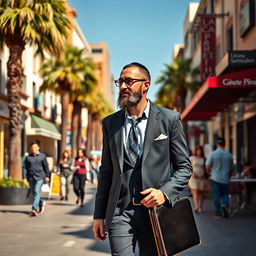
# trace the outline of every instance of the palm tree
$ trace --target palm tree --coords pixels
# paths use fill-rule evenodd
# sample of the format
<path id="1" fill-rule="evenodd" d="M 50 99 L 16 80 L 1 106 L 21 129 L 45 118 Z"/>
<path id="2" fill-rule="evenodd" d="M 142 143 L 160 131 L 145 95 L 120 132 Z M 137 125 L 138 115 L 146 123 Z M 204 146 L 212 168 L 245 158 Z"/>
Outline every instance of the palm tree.
<path id="1" fill-rule="evenodd" d="M 66 45 L 64 50 L 62 54 L 57 58 L 52 58 L 44 61 L 39 72 L 44 80 L 40 88 L 40 92 L 48 90 L 60 95 L 61 99 L 62 110 L 61 115 L 61 136 L 60 154 L 62 154 L 66 148 L 67 127 L 68 115 L 68 106 L 70 102 L 72 93 L 71 92 L 83 91 L 83 93 L 88 93 L 92 88 L 94 79 L 91 73 L 92 65 L 90 61 L 84 57 L 84 49 L 79 49 L 74 46 Z M 79 97 L 73 101 L 80 101 Z"/>
<path id="2" fill-rule="evenodd" d="M 81 113 L 82 109 L 85 105 L 86 100 L 88 100 L 91 96 L 94 90 L 96 90 L 97 83 L 96 74 L 95 76 L 96 67 L 92 60 L 89 58 L 85 58 L 84 60 L 85 64 L 84 73 L 84 78 L 82 82 L 81 87 L 79 87 L 75 90 L 71 91 L 71 101 L 73 105 L 72 118 L 71 124 L 72 134 L 72 155 L 75 156 L 77 149 L 81 143 L 81 126 L 82 122 L 81 117 Z"/>
<path id="3" fill-rule="evenodd" d="M 112 107 L 109 104 L 106 100 L 101 92 L 100 93 L 98 89 L 94 91 L 94 92 L 91 96 L 87 98 L 85 106 L 87 107 L 88 111 L 88 116 L 87 137 L 87 154 L 89 155 L 91 150 L 98 149 L 101 144 L 102 139 L 99 135 L 101 134 L 101 120 L 106 116 L 112 113 L 113 111 Z"/>
<path id="4" fill-rule="evenodd" d="M 58 55 L 62 48 L 69 24 L 67 13 L 66 1 L 60 0 L 21 0 L 17 1 L 13 0 L 0 0 L 0 50 L 6 44 L 9 49 L 9 59 L 7 63 L 8 79 L 7 83 L 8 99 L 8 104 L 10 116 L 9 135 L 9 158 L 8 162 L 9 176 L 15 179 L 21 179 L 20 148 L 20 116 L 21 112 L 20 93 L 23 75 L 22 58 L 22 54 L 26 44 L 36 45 L 37 49 L 36 53 L 43 55 L 43 50 L 47 49 L 50 53 Z"/>
<path id="5" fill-rule="evenodd" d="M 188 90 L 194 93 L 199 89 L 199 83 L 194 81 L 199 73 L 199 69 L 195 69 L 191 70 L 191 59 L 175 59 L 172 65 L 165 64 L 166 69 L 163 71 L 161 71 L 162 75 L 158 77 L 156 82 L 162 85 L 158 93 L 157 98 L 158 103 L 160 103 L 168 107 L 168 103 L 172 106 L 176 107 L 179 112 L 183 111 L 185 107 L 185 101 Z M 192 82 L 188 82 L 188 78 L 190 75 L 192 78 Z"/>

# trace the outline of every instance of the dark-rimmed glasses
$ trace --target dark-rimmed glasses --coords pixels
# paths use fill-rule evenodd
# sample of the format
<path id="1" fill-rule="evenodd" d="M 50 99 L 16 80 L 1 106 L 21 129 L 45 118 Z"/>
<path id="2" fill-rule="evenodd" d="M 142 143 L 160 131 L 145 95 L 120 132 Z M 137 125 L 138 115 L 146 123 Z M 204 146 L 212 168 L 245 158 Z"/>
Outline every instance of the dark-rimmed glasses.
<path id="1" fill-rule="evenodd" d="M 119 79 L 114 81 L 116 86 L 118 87 L 122 87 L 121 86 L 124 82 L 126 86 L 131 87 L 134 83 L 138 82 L 147 81 L 146 79 L 136 79 L 130 78 L 127 78 L 123 79 Z"/>

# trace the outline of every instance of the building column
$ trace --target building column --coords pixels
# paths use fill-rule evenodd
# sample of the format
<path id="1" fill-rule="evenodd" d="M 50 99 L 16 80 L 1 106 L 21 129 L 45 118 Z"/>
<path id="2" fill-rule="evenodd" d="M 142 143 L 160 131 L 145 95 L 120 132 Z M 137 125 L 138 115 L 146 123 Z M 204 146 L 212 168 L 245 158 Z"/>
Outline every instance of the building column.
<path id="1" fill-rule="evenodd" d="M 232 139 L 233 137 L 232 144 L 232 152 L 233 156 L 234 164 L 237 164 L 237 112 L 236 114 L 237 110 L 236 104 L 234 104 L 234 106 L 233 104 L 231 108 L 232 118 Z"/>

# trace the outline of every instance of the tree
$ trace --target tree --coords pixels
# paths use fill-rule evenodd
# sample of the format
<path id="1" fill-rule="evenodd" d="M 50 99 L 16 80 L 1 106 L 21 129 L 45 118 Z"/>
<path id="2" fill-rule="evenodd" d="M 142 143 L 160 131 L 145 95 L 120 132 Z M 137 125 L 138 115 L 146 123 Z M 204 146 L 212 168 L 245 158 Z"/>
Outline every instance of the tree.
<path id="1" fill-rule="evenodd" d="M 92 60 L 89 58 L 85 58 L 84 61 L 85 68 L 84 69 L 84 78 L 82 82 L 81 87 L 79 87 L 75 90 L 71 91 L 71 101 L 73 105 L 72 118 L 71 126 L 72 130 L 72 155 L 75 156 L 77 151 L 77 148 L 80 146 L 81 142 L 81 127 L 82 123 L 81 116 L 82 109 L 85 105 L 86 100 L 90 100 L 90 98 L 93 93 L 96 89 L 97 83 L 96 74 L 95 76 L 96 67 Z M 93 104 L 97 104 L 96 102 Z"/>
<path id="2" fill-rule="evenodd" d="M 66 1 L 62 0 L 21 0 L 17 1 L 13 0 L 0 0 L 0 47 L 2 50 L 5 43 L 8 48 L 10 53 L 7 65 L 7 71 L 8 79 L 7 83 L 8 99 L 8 104 L 10 116 L 9 135 L 9 153 L 8 162 L 9 176 L 15 179 L 21 179 L 21 169 L 20 152 L 21 148 L 20 135 L 20 116 L 21 112 L 20 95 L 23 75 L 22 58 L 22 54 L 26 44 L 32 45 L 36 45 L 37 49 L 36 53 L 42 55 L 45 49 L 51 53 L 58 55 L 62 49 L 65 37 L 70 24 L 68 20 L 67 13 Z"/>
<path id="3" fill-rule="evenodd" d="M 98 88 L 97 90 L 95 90 L 91 96 L 86 99 L 85 106 L 87 107 L 88 111 L 88 116 L 87 137 L 87 154 L 89 155 L 91 150 L 99 149 L 99 145 L 101 144 L 101 138 L 99 135 L 101 132 L 101 120 L 106 116 L 112 113 L 113 111 L 112 107 L 109 104 L 101 93 Z"/>
<path id="4" fill-rule="evenodd" d="M 61 99 L 62 110 L 61 115 L 61 137 L 60 154 L 62 154 L 66 148 L 67 127 L 68 115 L 68 106 L 70 102 L 72 96 L 82 91 L 84 95 L 85 94 L 90 92 L 95 84 L 95 79 L 92 74 L 92 63 L 86 58 L 84 58 L 84 49 L 78 49 L 77 47 L 66 44 L 65 48 L 61 55 L 57 58 L 52 58 L 44 61 L 40 69 L 40 73 L 44 81 L 40 88 L 40 91 L 44 91 L 49 90 L 55 93 L 60 95 Z M 77 111 L 76 102 L 80 101 L 79 95 L 73 99 L 74 103 L 75 112 Z"/>
<path id="5" fill-rule="evenodd" d="M 156 102 L 160 103 L 160 105 L 164 105 L 166 107 L 171 106 L 176 107 L 179 112 L 182 112 L 185 108 L 185 101 L 188 90 L 194 93 L 199 89 L 199 83 L 195 81 L 195 79 L 199 73 L 198 69 L 191 70 L 191 59 L 175 59 L 172 65 L 165 64 L 166 70 L 161 71 L 162 75 L 158 77 L 156 82 L 162 85 L 159 91 L 158 90 L 157 98 Z M 192 82 L 189 82 L 188 79 L 189 75 L 192 79 Z"/>

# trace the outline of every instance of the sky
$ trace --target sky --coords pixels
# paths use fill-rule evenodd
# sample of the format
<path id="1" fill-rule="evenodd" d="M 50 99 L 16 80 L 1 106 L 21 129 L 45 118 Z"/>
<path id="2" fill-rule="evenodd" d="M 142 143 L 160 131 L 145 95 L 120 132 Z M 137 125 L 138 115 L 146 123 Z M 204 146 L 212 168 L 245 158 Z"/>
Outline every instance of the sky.
<path id="1" fill-rule="evenodd" d="M 148 93 L 149 99 L 155 100 L 157 90 L 159 89 L 160 85 L 155 83 L 157 77 L 161 75 L 160 71 L 164 69 L 164 64 L 171 64 L 173 48 L 174 44 L 183 44 L 183 24 L 189 2 L 199 2 L 199 0 L 191 1 L 187 0 L 96 0 L 70 0 L 71 7 L 77 10 L 77 21 L 86 38 L 89 43 L 107 42 L 110 53 L 110 62 L 111 72 L 116 80 L 117 79 L 123 66 L 132 62 L 140 62 L 148 68 L 151 74 L 151 87 Z"/>

